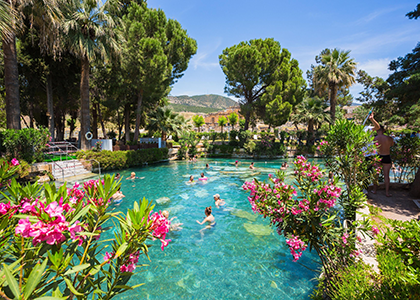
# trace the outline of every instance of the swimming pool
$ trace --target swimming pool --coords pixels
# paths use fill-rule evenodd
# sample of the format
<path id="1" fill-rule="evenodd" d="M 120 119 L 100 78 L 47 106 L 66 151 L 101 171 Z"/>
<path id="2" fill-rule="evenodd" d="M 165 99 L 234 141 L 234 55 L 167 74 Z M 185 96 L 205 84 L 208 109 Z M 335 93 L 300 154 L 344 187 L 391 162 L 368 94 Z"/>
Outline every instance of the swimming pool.
<path id="1" fill-rule="evenodd" d="M 150 250 L 151 263 L 144 257 L 139 263 L 146 263 L 148 267 L 135 269 L 139 272 L 131 278 L 130 285 L 145 283 L 145 285 L 120 295 L 117 299 L 298 299 L 308 299 L 316 283 L 314 279 L 318 274 L 314 271 L 318 266 L 316 255 L 306 251 L 298 263 L 294 263 L 283 237 L 279 236 L 269 225 L 269 221 L 253 213 L 247 199 L 248 193 L 244 192 L 241 187 L 245 180 L 250 180 L 254 177 L 264 180 L 279 167 L 284 160 L 254 162 L 256 170 L 249 170 L 249 161 L 242 161 L 237 169 L 232 159 L 204 159 L 194 163 L 184 162 L 173 162 L 137 169 L 133 168 L 120 172 L 123 178 L 121 190 L 126 197 L 116 209 L 124 212 L 131 207 L 133 202 L 143 198 L 153 200 L 156 205 L 154 210 L 169 210 L 171 217 L 176 216 L 183 225 L 182 231 L 170 232 L 167 237 L 173 241 L 162 252 L 159 241 L 151 242 L 154 246 Z M 205 226 L 197 224 L 196 220 L 203 221 L 205 206 L 212 206 L 216 224 L 212 229 L 199 232 Z M 209 180 L 191 185 L 186 183 L 192 174 L 196 180 L 203 171 Z M 224 208 L 217 209 L 214 205 L 213 195 L 217 193 L 227 202 Z M 140 179 L 125 180 L 133 170 Z M 210 169 L 205 168 L 206 163 L 210 164 Z M 288 174 L 293 172 L 289 166 Z"/>

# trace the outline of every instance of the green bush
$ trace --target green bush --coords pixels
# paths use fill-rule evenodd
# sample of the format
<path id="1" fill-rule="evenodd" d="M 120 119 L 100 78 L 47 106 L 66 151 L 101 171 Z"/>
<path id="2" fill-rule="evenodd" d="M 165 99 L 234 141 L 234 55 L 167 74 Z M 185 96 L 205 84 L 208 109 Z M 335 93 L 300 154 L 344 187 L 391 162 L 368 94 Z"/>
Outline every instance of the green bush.
<path id="1" fill-rule="evenodd" d="M 5 153 L 8 159 L 16 158 L 25 160 L 29 163 L 38 162 L 43 161 L 43 152 L 42 152 L 50 138 L 49 132 L 47 128 L 41 128 L 37 129 L 31 128 L 25 128 L 20 130 L 8 129 L 0 132 L 0 138 L 1 152 Z"/>
<path id="2" fill-rule="evenodd" d="M 152 148 L 150 149 L 137 150 L 119 151 L 112 151 L 104 150 L 100 152 L 95 152 L 90 150 L 86 151 L 80 151 L 76 153 L 77 159 L 87 159 L 85 160 L 93 159 L 97 160 L 100 164 L 101 170 L 108 171 L 106 170 L 122 169 L 131 167 L 136 166 L 140 166 L 146 163 L 150 163 L 160 161 L 168 158 L 168 148 Z M 93 162 L 94 167 L 97 167 L 95 162 Z"/>

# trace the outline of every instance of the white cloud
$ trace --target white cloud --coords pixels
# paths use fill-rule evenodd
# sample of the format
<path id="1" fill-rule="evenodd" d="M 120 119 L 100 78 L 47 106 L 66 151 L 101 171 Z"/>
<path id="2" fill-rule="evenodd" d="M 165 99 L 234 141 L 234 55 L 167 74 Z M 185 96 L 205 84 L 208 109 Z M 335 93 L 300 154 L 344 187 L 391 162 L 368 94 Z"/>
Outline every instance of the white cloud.
<path id="1" fill-rule="evenodd" d="M 382 59 L 371 60 L 365 61 L 367 62 L 362 62 L 358 65 L 358 69 L 366 71 L 370 76 L 375 77 L 380 77 L 384 79 L 388 79 L 387 78 L 391 72 L 388 70 L 388 66 L 390 62 L 392 59 L 388 58 L 380 58 Z"/>
<path id="2" fill-rule="evenodd" d="M 362 25 L 368 23 L 377 18 L 381 16 L 397 10 L 401 8 L 402 7 L 394 7 L 392 8 L 388 8 L 377 10 L 355 21 L 354 24 L 358 25 Z"/>
<path id="3" fill-rule="evenodd" d="M 191 60 L 194 69 L 201 68 L 199 67 L 208 69 L 212 68 L 219 67 L 219 62 L 214 62 L 214 58 L 218 59 L 218 55 L 213 55 L 213 53 L 217 51 L 221 44 L 222 40 L 219 38 L 217 41 L 209 46 L 209 45 L 202 47 L 203 48 L 198 47 L 198 52 Z M 207 61 L 207 60 L 210 55 L 213 58 L 209 61 Z"/>

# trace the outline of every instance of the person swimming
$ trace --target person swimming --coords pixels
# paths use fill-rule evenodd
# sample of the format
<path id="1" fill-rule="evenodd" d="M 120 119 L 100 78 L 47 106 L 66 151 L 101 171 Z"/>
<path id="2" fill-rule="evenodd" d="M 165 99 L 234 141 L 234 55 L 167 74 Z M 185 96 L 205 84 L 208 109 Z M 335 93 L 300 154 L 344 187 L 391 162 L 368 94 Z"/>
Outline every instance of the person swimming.
<path id="1" fill-rule="evenodd" d="M 249 169 L 255 169 L 254 164 L 254 162 L 252 162 L 249 167 Z"/>
<path id="2" fill-rule="evenodd" d="M 117 180 L 119 180 L 121 176 L 120 177 L 120 173 L 117 173 L 114 179 Z"/>
<path id="3" fill-rule="evenodd" d="M 172 221 L 176 218 L 177 218 L 176 216 L 171 218 L 172 219 L 168 219 L 169 217 L 169 212 L 165 210 L 162 213 L 163 216 L 170 222 L 170 226 L 169 230 L 172 231 L 178 231 L 183 229 L 184 228 L 180 227 L 181 225 L 182 227 L 183 223 L 179 223 L 173 224 Z"/>
<path id="4" fill-rule="evenodd" d="M 202 181 L 206 181 L 209 179 L 203 174 L 205 173 L 201 173 L 201 177 L 198 179 Z"/>
<path id="5" fill-rule="evenodd" d="M 330 185 L 334 183 L 334 177 L 333 172 L 330 171 L 329 173 L 328 180 L 328 184 L 330 184 Z"/>
<path id="6" fill-rule="evenodd" d="M 135 173 L 136 172 L 131 172 L 130 176 L 125 179 L 138 179 L 138 178 Z"/>
<path id="7" fill-rule="evenodd" d="M 235 163 L 235 167 L 238 167 L 239 163 L 236 159 Z"/>
<path id="8" fill-rule="evenodd" d="M 212 214 L 212 210 L 211 206 L 205 208 L 205 214 L 206 216 L 202 222 L 196 221 L 198 224 L 202 225 L 205 223 L 207 223 L 205 227 L 200 230 L 200 232 L 201 232 L 206 229 L 211 229 L 216 223 L 215 218 Z"/>
<path id="9" fill-rule="evenodd" d="M 206 163 L 206 168 L 210 168 L 208 163 Z"/>
<path id="10" fill-rule="evenodd" d="M 280 170 L 281 168 L 281 170 L 285 170 L 289 167 L 287 163 L 288 162 L 284 162 L 281 166 Z"/>
<path id="11" fill-rule="evenodd" d="M 189 180 L 188 183 L 193 183 L 194 182 L 194 178 L 193 175 L 191 175 Z"/>
<path id="12" fill-rule="evenodd" d="M 221 208 L 219 207 L 222 206 L 226 204 L 225 201 L 226 200 L 221 199 L 219 194 L 216 194 L 212 197 L 214 197 L 215 205 L 217 208 Z"/>
<path id="13" fill-rule="evenodd" d="M 122 198 L 126 197 L 125 196 L 121 191 L 121 188 L 119 188 L 117 192 L 111 197 L 116 205 L 118 205 L 122 202 Z"/>

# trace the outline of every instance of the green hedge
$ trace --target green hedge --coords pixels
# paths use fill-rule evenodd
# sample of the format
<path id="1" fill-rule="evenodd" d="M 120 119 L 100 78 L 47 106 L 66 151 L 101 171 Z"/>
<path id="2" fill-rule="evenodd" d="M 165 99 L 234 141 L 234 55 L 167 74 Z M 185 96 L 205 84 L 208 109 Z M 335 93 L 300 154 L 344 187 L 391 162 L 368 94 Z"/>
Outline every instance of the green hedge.
<path id="1" fill-rule="evenodd" d="M 76 153 L 77 159 L 94 159 L 100 162 L 101 170 L 107 171 L 108 170 L 122 169 L 136 166 L 140 166 L 146 163 L 151 163 L 160 161 L 168 159 L 168 148 L 152 148 L 150 149 L 137 150 L 119 151 L 112 151 L 104 150 L 99 152 L 95 152 L 90 150 L 86 151 L 80 151 Z"/>

